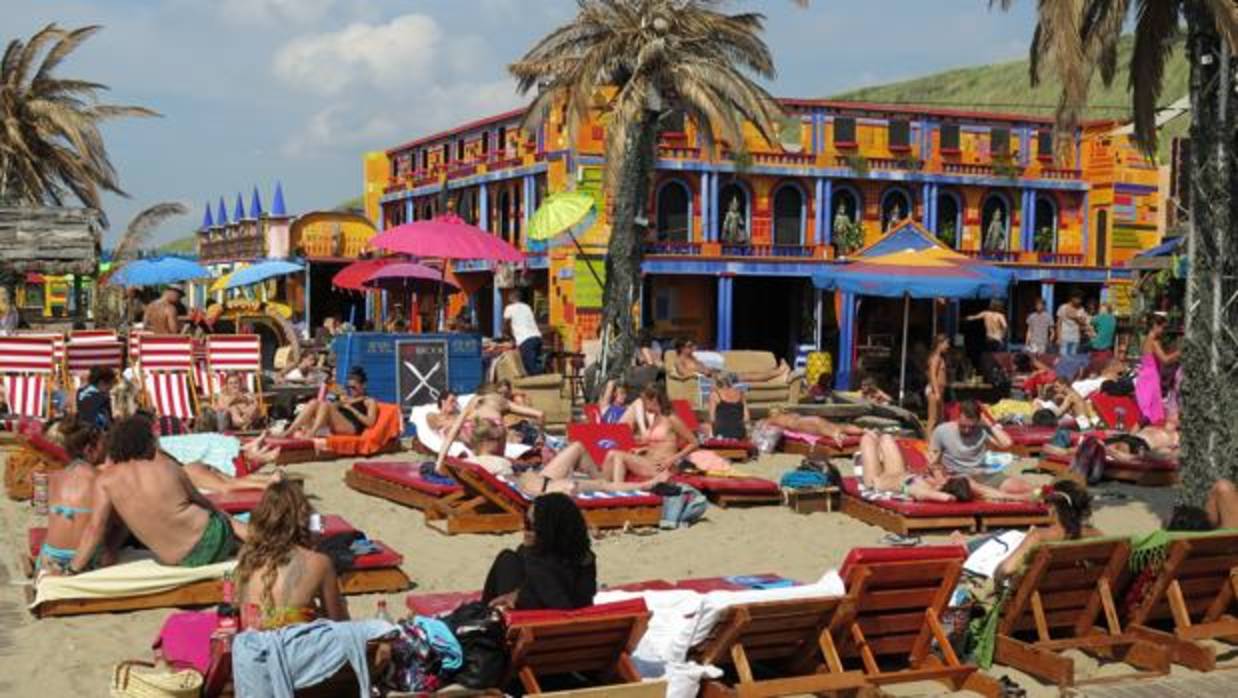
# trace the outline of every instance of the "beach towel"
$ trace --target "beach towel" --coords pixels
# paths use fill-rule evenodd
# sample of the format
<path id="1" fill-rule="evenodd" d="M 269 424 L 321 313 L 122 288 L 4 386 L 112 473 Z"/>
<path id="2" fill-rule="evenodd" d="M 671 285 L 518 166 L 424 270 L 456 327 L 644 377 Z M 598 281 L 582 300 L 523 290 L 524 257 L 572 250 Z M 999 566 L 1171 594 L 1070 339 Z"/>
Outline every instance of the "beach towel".
<path id="1" fill-rule="evenodd" d="M 360 455 L 365 456 L 373 455 L 383 450 L 386 446 L 400 437 L 402 430 L 400 407 L 394 404 L 379 402 L 377 406 L 378 413 L 375 423 L 356 436 L 346 435 L 332 435 L 327 437 L 327 447 L 332 453 L 342 456 Z"/>
<path id="2" fill-rule="evenodd" d="M 438 411 L 437 405 L 431 403 L 411 408 L 409 420 L 415 428 L 417 441 L 429 451 L 436 453 L 442 448 L 443 435 L 431 428 L 427 420 L 429 415 Z M 504 457 L 510 460 L 518 460 L 531 450 L 529 445 L 508 442 L 505 447 Z M 465 460 L 472 460 L 474 455 L 466 445 L 458 441 L 450 447 L 448 455 Z M 467 405 L 474 395 L 459 395 L 457 401 L 463 405 Z"/>
<path id="3" fill-rule="evenodd" d="M 298 624 L 267 632 L 247 631 L 234 637 L 232 649 L 234 687 L 236 695 L 248 698 L 293 698 L 295 689 L 311 687 L 324 682 L 347 664 L 351 667 L 357 679 L 359 698 L 369 698 L 371 685 L 366 652 L 366 642 L 394 633 L 397 627 L 381 620 L 337 622 L 320 620 L 310 623 Z"/>
<path id="4" fill-rule="evenodd" d="M 35 598 L 28 608 L 33 609 L 44 603 L 69 599 L 99 599 L 149 595 L 172 590 L 193 583 L 220 579 L 235 566 L 235 560 L 194 568 L 167 566 L 157 563 L 148 552 L 124 551 L 121 557 L 124 562 L 89 572 L 72 576 L 43 576 L 35 586 Z"/>
<path id="5" fill-rule="evenodd" d="M 228 435 L 216 433 L 160 436 L 159 447 L 182 464 L 198 462 L 204 463 L 230 477 L 236 477 L 235 458 L 241 453 L 241 445 L 238 439 Z"/>

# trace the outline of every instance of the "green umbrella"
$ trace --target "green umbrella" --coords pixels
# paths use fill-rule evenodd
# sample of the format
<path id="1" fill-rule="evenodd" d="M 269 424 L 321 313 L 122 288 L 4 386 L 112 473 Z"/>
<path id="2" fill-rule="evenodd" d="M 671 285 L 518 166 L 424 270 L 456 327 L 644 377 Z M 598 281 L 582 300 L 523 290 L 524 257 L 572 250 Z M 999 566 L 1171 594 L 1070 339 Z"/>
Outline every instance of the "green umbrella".
<path id="1" fill-rule="evenodd" d="M 594 207 L 595 202 L 592 195 L 581 191 L 563 191 L 547 197 L 532 216 L 528 224 L 527 235 L 530 240 L 543 241 L 553 238 L 566 231 L 580 254 L 585 259 L 587 267 L 600 287 L 603 283 L 576 237 L 569 230 L 587 218 Z"/>

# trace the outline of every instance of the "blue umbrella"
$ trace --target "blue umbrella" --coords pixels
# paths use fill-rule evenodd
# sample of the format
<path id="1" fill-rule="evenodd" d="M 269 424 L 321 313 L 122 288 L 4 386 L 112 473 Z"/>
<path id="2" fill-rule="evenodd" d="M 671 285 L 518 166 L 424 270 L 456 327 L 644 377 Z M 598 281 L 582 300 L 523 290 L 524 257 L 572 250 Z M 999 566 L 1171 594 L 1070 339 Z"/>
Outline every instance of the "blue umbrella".
<path id="1" fill-rule="evenodd" d="M 181 257 L 168 256 L 164 257 L 138 259 L 127 263 L 111 276 L 110 283 L 121 286 L 130 287 L 155 286 L 176 283 L 210 276 L 209 271 L 198 263 Z"/>
<path id="2" fill-rule="evenodd" d="M 272 278 L 302 271 L 304 267 L 300 264 L 282 260 L 270 260 L 256 263 L 233 273 L 225 288 L 230 289 L 253 285 Z"/>

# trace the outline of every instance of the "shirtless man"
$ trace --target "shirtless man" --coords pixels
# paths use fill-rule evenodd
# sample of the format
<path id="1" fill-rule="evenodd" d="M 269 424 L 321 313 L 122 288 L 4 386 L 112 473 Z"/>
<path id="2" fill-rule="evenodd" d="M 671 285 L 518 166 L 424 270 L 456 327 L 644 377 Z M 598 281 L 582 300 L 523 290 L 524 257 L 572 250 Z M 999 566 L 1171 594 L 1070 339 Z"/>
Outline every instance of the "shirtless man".
<path id="1" fill-rule="evenodd" d="M 155 334 L 164 335 L 179 335 L 181 331 L 181 322 L 178 312 L 178 305 L 183 290 L 176 286 L 168 286 L 163 292 L 160 298 L 146 306 L 143 316 L 144 329 Z"/>
<path id="2" fill-rule="evenodd" d="M 695 343 L 689 340 L 680 340 L 675 347 L 673 372 L 682 378 L 699 374 L 711 378 L 715 377 L 720 371 L 710 367 L 695 358 L 693 354 L 696 348 Z M 736 374 L 739 381 L 747 383 L 758 383 L 780 379 L 786 379 L 791 373 L 790 367 L 783 359 L 775 369 Z"/>
<path id="3" fill-rule="evenodd" d="M 996 299 L 992 300 L 988 309 L 965 318 L 966 321 L 983 321 L 985 329 L 986 341 L 985 351 L 992 352 L 999 352 L 1004 350 L 1008 326 L 1003 306 L 1001 302 Z"/>
<path id="4" fill-rule="evenodd" d="M 182 468 L 171 461 L 157 458 L 157 441 L 148 418 L 138 415 L 113 424 L 108 439 L 108 457 L 112 464 L 99 472 L 94 488 L 91 517 L 79 543 L 76 555 L 65 571 L 70 576 L 84 570 L 101 542 L 113 511 L 135 536 L 152 551 L 161 564 L 188 567 L 199 567 L 227 560 L 237 552 L 238 540 L 246 538 L 246 528 L 217 509 L 192 484 Z"/>
<path id="5" fill-rule="evenodd" d="M 1163 425 L 1147 425 L 1132 434 L 1120 434 L 1106 439 L 1106 452 L 1111 459 L 1118 462 L 1128 462 L 1138 460 L 1146 455 L 1155 459 L 1170 460 L 1178 457 L 1180 449 L 1180 435 L 1177 420 L 1170 417 Z"/>

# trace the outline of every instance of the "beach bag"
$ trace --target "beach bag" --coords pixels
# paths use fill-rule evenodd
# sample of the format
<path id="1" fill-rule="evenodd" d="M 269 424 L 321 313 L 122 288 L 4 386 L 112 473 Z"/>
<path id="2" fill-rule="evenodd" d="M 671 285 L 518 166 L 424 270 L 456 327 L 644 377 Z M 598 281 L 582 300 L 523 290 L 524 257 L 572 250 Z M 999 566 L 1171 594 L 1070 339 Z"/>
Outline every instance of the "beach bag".
<path id="1" fill-rule="evenodd" d="M 203 676 L 199 672 L 189 669 L 180 670 L 158 669 L 154 663 L 134 660 L 117 663 L 114 668 L 110 694 L 114 698 L 197 698 L 200 694 L 203 684 Z M 135 666 L 150 669 L 146 671 L 134 671 Z"/>
<path id="2" fill-rule="evenodd" d="M 1071 471 L 1085 478 L 1089 486 L 1097 484 L 1103 479 L 1106 457 L 1106 449 L 1104 443 L 1096 437 L 1086 437 L 1077 449 L 1071 463 Z"/>
<path id="3" fill-rule="evenodd" d="M 394 691 L 419 693 L 436 691 L 449 682 L 450 678 L 460 666 L 462 659 L 460 646 L 445 624 L 437 619 L 418 616 L 398 621 L 399 634 L 392 644 L 392 657 L 390 673 L 383 681 L 384 686 Z"/>
<path id="4" fill-rule="evenodd" d="M 156 651 L 161 652 L 166 662 L 172 667 L 180 669 L 193 669 L 205 674 L 211 666 L 211 637 L 219 625 L 219 614 L 214 610 L 196 612 L 192 611 L 176 612 L 167 617 L 152 647 Z"/>
<path id="5" fill-rule="evenodd" d="M 708 507 L 708 500 L 700 491 L 690 485 L 676 484 L 680 490 L 678 494 L 664 497 L 662 515 L 659 525 L 662 529 L 675 529 L 682 525 L 691 525 L 703 517 Z"/>
<path id="6" fill-rule="evenodd" d="M 442 619 L 459 643 L 463 652 L 463 663 L 453 678 L 454 682 L 470 689 L 479 690 L 495 688 L 503 681 L 507 671 L 508 659 L 506 643 L 506 624 L 501 612 L 484 603 L 477 601 L 463 604 Z"/>
<path id="7" fill-rule="evenodd" d="M 779 427 L 767 425 L 762 425 L 754 430 L 752 437 L 752 441 L 758 452 L 763 455 L 768 455 L 773 453 L 777 448 L 783 437 L 783 430 Z"/>

